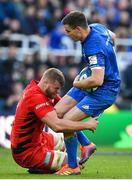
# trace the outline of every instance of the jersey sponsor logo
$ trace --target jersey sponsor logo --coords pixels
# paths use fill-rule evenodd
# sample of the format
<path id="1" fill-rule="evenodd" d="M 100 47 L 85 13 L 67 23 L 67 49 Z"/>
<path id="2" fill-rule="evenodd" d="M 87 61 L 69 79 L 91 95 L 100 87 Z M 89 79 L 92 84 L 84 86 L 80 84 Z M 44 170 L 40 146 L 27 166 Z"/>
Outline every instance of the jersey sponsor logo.
<path id="1" fill-rule="evenodd" d="M 44 106 L 49 106 L 50 104 L 48 102 L 44 102 L 44 103 L 36 105 L 35 109 L 36 107 L 36 110 Z"/>
<path id="2" fill-rule="evenodd" d="M 97 64 L 97 56 L 95 55 L 87 57 L 89 58 L 89 61 L 90 65 Z"/>
<path id="3" fill-rule="evenodd" d="M 82 108 L 88 110 L 89 109 L 89 105 L 83 105 Z"/>

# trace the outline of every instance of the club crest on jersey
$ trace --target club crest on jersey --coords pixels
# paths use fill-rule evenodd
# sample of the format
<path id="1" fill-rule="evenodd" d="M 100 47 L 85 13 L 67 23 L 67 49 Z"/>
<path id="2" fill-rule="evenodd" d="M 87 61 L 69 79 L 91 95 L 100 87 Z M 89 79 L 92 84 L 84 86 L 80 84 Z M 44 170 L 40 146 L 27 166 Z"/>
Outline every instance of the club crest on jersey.
<path id="1" fill-rule="evenodd" d="M 36 107 L 34 108 L 38 109 L 44 106 L 48 106 L 51 105 L 47 102 L 44 103 L 36 105 Z"/>
<path id="2" fill-rule="evenodd" d="M 95 55 L 87 57 L 89 58 L 89 61 L 90 65 L 97 64 L 97 56 Z"/>

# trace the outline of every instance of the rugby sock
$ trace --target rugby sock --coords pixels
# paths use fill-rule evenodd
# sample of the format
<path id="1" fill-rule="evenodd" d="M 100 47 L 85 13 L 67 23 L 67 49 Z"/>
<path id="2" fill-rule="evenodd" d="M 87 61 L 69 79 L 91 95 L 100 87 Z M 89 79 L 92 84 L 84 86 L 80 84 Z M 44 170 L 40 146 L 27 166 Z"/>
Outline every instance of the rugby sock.
<path id="1" fill-rule="evenodd" d="M 77 148 L 78 144 L 77 137 L 75 136 L 73 137 L 71 137 L 67 139 L 65 139 L 65 143 L 68 156 L 68 164 L 70 168 L 76 168 L 78 166 L 77 163 Z"/>
<path id="2" fill-rule="evenodd" d="M 77 137 L 78 140 L 81 145 L 84 146 L 91 144 L 91 143 L 85 134 L 81 131 L 77 131 L 76 133 Z"/>

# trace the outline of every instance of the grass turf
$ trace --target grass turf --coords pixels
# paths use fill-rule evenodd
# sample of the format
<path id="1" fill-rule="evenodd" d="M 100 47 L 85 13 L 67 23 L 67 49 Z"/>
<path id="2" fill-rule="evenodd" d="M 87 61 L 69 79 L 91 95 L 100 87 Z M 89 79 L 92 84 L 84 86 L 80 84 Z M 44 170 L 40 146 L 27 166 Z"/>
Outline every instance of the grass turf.
<path id="1" fill-rule="evenodd" d="M 123 149 L 105 148 L 101 148 L 100 146 L 96 152 L 89 160 L 86 164 L 85 169 L 82 170 L 82 174 L 81 175 L 67 176 L 59 176 L 52 174 L 51 175 L 43 174 L 37 175 L 39 174 L 31 174 L 27 173 L 26 169 L 22 168 L 16 164 L 12 158 L 10 150 L 0 148 L 0 179 L 132 179 L 132 154 L 131 149 Z"/>

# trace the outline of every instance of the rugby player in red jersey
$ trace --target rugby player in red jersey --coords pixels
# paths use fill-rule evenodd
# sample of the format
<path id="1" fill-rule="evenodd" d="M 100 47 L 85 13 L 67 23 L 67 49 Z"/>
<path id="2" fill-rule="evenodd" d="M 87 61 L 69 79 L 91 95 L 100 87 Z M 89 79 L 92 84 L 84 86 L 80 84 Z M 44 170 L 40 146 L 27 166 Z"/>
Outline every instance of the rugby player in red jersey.
<path id="1" fill-rule="evenodd" d="M 75 131 L 85 129 L 95 130 L 97 126 L 98 122 L 93 118 L 86 122 L 77 122 L 71 121 L 67 119 L 64 120 L 57 117 L 56 109 L 55 111 L 54 106 L 60 99 L 58 94 L 62 86 L 64 85 L 65 81 L 64 77 L 61 71 L 55 68 L 51 68 L 46 70 L 43 75 L 40 81 L 36 82 L 35 80 L 31 81 L 29 85 L 25 89 L 21 98 L 17 106 L 15 117 L 12 128 L 11 137 L 11 145 L 12 153 L 13 157 L 17 164 L 18 164 L 22 167 L 30 169 L 30 171 L 35 170 L 39 170 L 45 173 L 51 173 L 56 171 L 60 168 L 67 163 L 67 154 L 64 152 L 55 150 L 54 148 L 55 144 L 55 140 L 53 135 L 51 133 L 47 133 L 43 131 L 44 126 L 47 125 L 56 132 Z"/>

